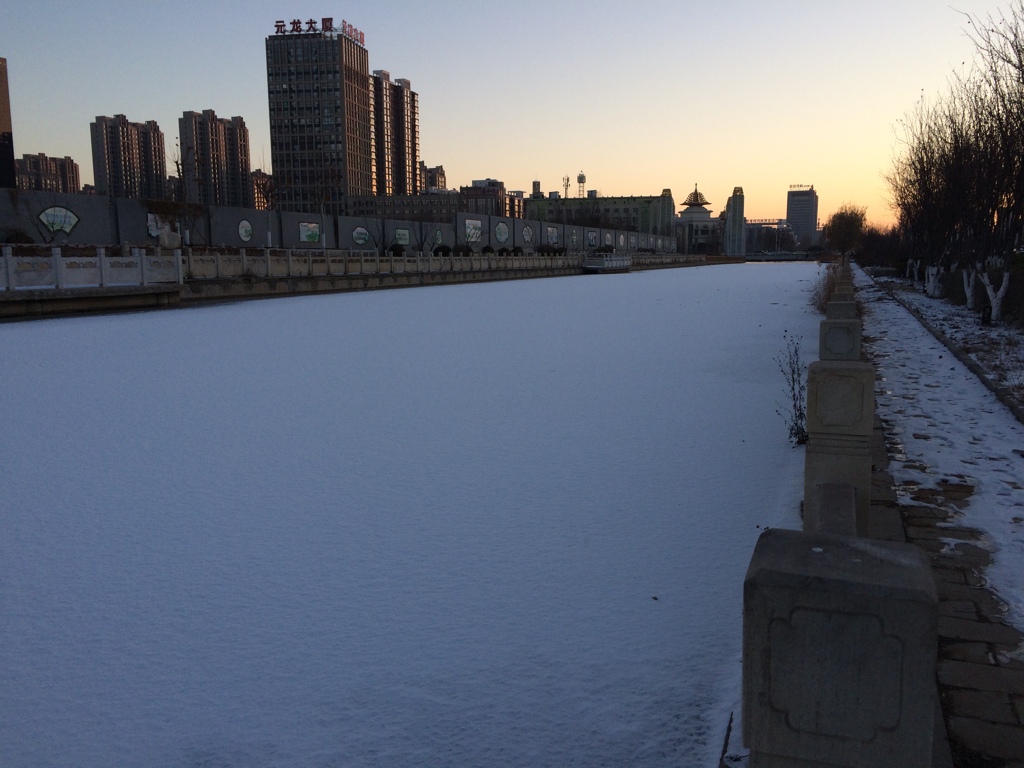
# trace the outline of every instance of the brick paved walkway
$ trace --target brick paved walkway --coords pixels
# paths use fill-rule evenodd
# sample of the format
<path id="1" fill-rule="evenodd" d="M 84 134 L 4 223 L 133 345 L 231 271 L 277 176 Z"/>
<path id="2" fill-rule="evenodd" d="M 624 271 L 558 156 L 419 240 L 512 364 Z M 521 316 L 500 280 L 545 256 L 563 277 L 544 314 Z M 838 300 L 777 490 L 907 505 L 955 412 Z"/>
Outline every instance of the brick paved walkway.
<path id="1" fill-rule="evenodd" d="M 910 542 L 930 552 L 939 600 L 939 653 L 937 676 L 941 705 L 949 746 L 944 756 L 940 749 L 936 765 L 951 764 L 957 768 L 1024 768 L 1024 656 L 1021 633 L 1003 621 L 1006 606 L 986 585 L 984 571 L 991 561 L 989 552 L 975 543 L 982 537 L 978 531 L 956 525 L 961 509 L 970 504 L 973 488 L 964 477 L 947 477 L 934 489 L 908 489 L 911 503 L 899 503 L 892 476 L 888 472 L 889 453 L 883 424 L 877 422 L 872 449 L 875 471 L 872 490 L 872 528 L 869 532 L 873 538 Z"/>

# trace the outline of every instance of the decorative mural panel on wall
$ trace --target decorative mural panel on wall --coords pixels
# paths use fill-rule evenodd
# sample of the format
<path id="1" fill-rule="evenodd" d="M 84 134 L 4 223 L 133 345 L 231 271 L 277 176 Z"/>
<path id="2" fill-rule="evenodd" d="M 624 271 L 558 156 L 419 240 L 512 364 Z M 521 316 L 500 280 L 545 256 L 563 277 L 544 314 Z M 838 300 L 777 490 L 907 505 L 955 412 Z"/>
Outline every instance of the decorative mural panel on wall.
<path id="1" fill-rule="evenodd" d="M 149 236 L 155 238 L 159 237 L 164 233 L 170 233 L 175 231 L 173 222 L 169 219 L 159 214 L 147 213 L 147 228 Z"/>
<path id="2" fill-rule="evenodd" d="M 252 239 L 253 231 L 251 223 L 247 220 L 243 219 L 238 226 L 238 230 L 239 238 L 244 242 L 248 242 Z"/>
<path id="3" fill-rule="evenodd" d="M 411 244 L 410 233 L 408 229 L 401 228 L 395 230 L 395 241 L 397 245 L 407 246 Z"/>
<path id="4" fill-rule="evenodd" d="M 465 219 L 465 232 L 467 242 L 480 242 L 482 235 L 482 224 L 481 220 L 473 219 Z"/>
<path id="5" fill-rule="evenodd" d="M 361 246 L 366 244 L 369 240 L 369 231 L 364 227 L 360 226 L 353 229 L 352 234 L 352 239 L 354 243 Z"/>
<path id="6" fill-rule="evenodd" d="M 509 230 L 508 225 L 504 222 L 499 222 L 495 227 L 495 236 L 499 243 L 503 243 L 507 242 L 509 235 Z"/>
<path id="7" fill-rule="evenodd" d="M 528 225 L 524 226 L 522 231 L 524 242 L 527 244 L 533 244 L 534 233 L 532 227 Z"/>
<path id="8" fill-rule="evenodd" d="M 548 226 L 546 228 L 547 240 L 547 244 L 554 246 L 558 244 L 558 231 L 557 227 Z"/>
<path id="9" fill-rule="evenodd" d="M 64 207 L 55 206 L 46 209 L 39 214 L 39 218 L 45 228 L 52 233 L 63 232 L 69 235 L 80 219 L 71 211 Z"/>
<path id="10" fill-rule="evenodd" d="M 320 242 L 320 227 L 319 223 L 309 222 L 301 222 L 298 224 L 299 230 L 299 238 L 301 242 Z"/>

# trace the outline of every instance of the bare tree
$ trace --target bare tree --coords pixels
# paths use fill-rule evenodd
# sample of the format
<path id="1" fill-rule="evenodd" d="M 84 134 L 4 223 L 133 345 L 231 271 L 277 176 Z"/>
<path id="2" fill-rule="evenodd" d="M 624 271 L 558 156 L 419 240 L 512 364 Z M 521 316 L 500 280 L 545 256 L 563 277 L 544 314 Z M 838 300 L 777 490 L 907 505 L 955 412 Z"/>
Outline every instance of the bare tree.
<path id="1" fill-rule="evenodd" d="M 850 254 L 859 247 L 865 227 L 866 209 L 849 204 L 844 204 L 830 216 L 824 227 L 828 244 L 842 255 Z"/>
<path id="2" fill-rule="evenodd" d="M 927 292 L 935 297 L 941 293 L 941 273 L 960 268 L 969 305 L 973 300 L 976 279 L 985 285 L 994 321 L 999 319 L 1009 280 L 1009 260 L 1020 243 L 1024 213 L 1024 0 L 1015 0 L 1007 13 L 983 18 L 964 15 L 977 55 L 972 69 L 952 75 L 947 92 L 932 100 L 921 99 L 896 130 L 902 147 L 887 177 L 897 215 L 900 238 L 908 251 L 908 274 L 918 275 L 920 265 L 925 266 Z M 989 272 L 1002 272 L 997 284 Z"/>

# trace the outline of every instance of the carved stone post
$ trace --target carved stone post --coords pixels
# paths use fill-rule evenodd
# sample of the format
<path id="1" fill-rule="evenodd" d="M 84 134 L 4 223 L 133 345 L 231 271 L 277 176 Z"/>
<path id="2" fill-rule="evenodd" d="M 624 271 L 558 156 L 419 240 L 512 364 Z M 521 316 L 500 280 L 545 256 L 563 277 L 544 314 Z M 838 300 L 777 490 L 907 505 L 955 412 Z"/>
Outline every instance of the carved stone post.
<path id="1" fill-rule="evenodd" d="M 861 323 L 857 320 L 852 319 L 842 320 L 830 320 L 826 319 L 820 323 L 819 342 L 819 360 L 845 360 L 856 361 L 861 359 Z"/>
<path id="2" fill-rule="evenodd" d="M 937 597 L 926 553 L 912 545 L 772 529 L 758 540 L 744 584 L 743 693 L 743 732 L 745 745 L 751 750 L 750 768 L 931 768 L 936 689 Z"/>
<path id="3" fill-rule="evenodd" d="M 874 398 L 874 370 L 871 365 L 857 361 L 839 360 L 824 360 L 811 363 L 808 369 L 807 408 L 808 443 L 805 459 L 804 516 L 804 531 L 821 530 L 820 486 L 828 484 L 852 486 L 856 495 L 856 531 L 862 535 L 866 530 L 870 504 L 871 462 L 869 443 L 873 430 Z"/>

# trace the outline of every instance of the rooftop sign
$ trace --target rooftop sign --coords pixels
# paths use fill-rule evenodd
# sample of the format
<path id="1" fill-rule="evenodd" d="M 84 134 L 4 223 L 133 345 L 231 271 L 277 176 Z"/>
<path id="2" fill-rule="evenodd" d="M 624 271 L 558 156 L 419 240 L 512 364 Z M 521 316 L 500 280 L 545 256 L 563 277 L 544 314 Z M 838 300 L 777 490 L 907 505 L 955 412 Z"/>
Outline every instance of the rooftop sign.
<path id="1" fill-rule="evenodd" d="M 294 19 L 289 22 L 282 20 L 275 21 L 275 34 L 281 35 L 288 34 L 321 32 L 326 33 L 339 33 L 361 45 L 365 45 L 365 38 L 364 33 L 342 19 L 340 26 L 335 27 L 333 17 L 325 17 L 321 19 L 319 29 L 317 20 L 311 18 L 304 22 L 300 19 Z"/>

